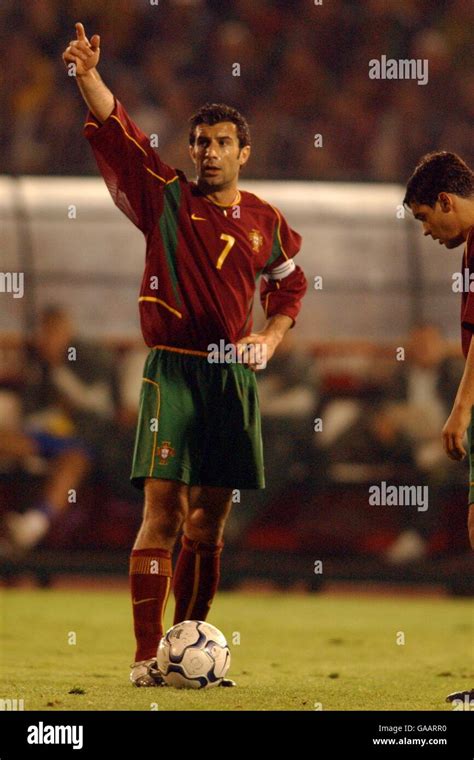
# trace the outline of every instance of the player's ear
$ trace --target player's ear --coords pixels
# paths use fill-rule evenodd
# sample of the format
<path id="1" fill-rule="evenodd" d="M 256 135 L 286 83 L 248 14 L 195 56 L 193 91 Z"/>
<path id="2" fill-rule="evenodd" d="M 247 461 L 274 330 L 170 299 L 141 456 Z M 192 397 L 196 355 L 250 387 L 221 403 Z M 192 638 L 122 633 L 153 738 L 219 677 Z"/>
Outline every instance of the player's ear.
<path id="1" fill-rule="evenodd" d="M 192 160 L 194 164 L 196 164 L 196 160 L 194 154 L 194 145 L 189 144 L 189 151 L 191 159 Z"/>
<path id="2" fill-rule="evenodd" d="M 442 211 L 446 213 L 453 209 L 453 204 L 451 196 L 448 193 L 442 192 L 438 196 L 438 201 L 440 205 Z"/>
<path id="3" fill-rule="evenodd" d="M 250 155 L 251 149 L 249 145 L 242 147 L 239 157 L 240 166 L 242 167 L 246 164 L 248 160 Z"/>

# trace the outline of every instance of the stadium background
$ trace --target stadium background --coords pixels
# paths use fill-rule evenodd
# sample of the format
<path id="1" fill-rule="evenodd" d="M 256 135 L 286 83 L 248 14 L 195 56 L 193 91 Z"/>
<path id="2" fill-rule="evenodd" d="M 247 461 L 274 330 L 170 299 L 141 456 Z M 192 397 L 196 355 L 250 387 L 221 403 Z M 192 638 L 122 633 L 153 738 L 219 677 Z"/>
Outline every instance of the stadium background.
<path id="1" fill-rule="evenodd" d="M 310 284 L 298 326 L 261 378 L 268 486 L 263 494 L 242 493 L 230 522 L 223 565 L 222 588 L 262 579 L 288 587 L 320 588 L 337 580 L 440 584 L 458 594 L 472 591 L 465 518 L 467 465 L 451 465 L 442 454 L 439 434 L 462 370 L 458 330 L 459 295 L 452 292 L 451 274 L 459 268 L 460 251 L 449 253 L 424 240 L 412 220 L 399 215 L 404 183 L 422 153 L 444 147 L 458 152 L 473 165 L 472 133 L 474 92 L 472 4 L 466 0 L 451 2 L 334 2 L 316 6 L 309 2 L 182 0 L 153 6 L 144 0 L 110 2 L 37 0 L 25 6 L 4 0 L 0 9 L 0 46 L 3 62 L 0 93 L 0 195 L 2 271 L 25 273 L 25 296 L 18 300 L 2 292 L 0 318 L 0 424 L 10 432 L 21 428 L 27 351 L 45 307 L 62 306 L 70 314 L 77 338 L 95 349 L 114 409 L 101 418 L 102 452 L 106 454 L 80 486 L 77 500 L 35 552 L 16 566 L 2 565 L 3 577 L 15 581 L 20 570 L 47 584 L 63 573 L 123 573 L 140 516 L 141 503 L 126 481 L 143 350 L 135 305 L 144 251 L 140 235 L 111 205 L 81 132 L 85 108 L 73 82 L 66 75 L 60 56 L 77 20 L 102 36 L 101 75 L 144 131 L 158 134 L 163 159 L 193 176 L 187 152 L 187 118 L 204 100 L 228 101 L 244 112 L 251 125 L 253 152 L 241 184 L 277 204 L 305 239 L 300 258 Z M 47 473 L 47 462 L 15 462 L 3 457 L 0 478 L 1 510 L 24 510 L 35 498 Z M 425 514 L 412 507 L 370 507 L 367 495 L 369 485 L 382 481 L 430 486 L 430 508 Z M 368 61 L 382 56 L 429 59 L 429 82 L 369 80 Z M 429 393 L 411 392 L 421 364 L 428 368 Z M 411 553 L 393 549 L 406 534 Z M 396 347 L 407 348 L 406 362 L 396 361 Z M 233 62 L 241 63 L 241 77 L 230 75 Z M 323 134 L 323 148 L 314 147 L 314 134 Z M 314 431 L 315 419 L 324 419 L 324 432 Z M 70 204 L 77 206 L 77 219 L 67 218 Z M 324 561 L 324 573 L 314 573 L 314 562 Z M 323 289 L 313 288 L 317 276 L 323 276 Z"/>

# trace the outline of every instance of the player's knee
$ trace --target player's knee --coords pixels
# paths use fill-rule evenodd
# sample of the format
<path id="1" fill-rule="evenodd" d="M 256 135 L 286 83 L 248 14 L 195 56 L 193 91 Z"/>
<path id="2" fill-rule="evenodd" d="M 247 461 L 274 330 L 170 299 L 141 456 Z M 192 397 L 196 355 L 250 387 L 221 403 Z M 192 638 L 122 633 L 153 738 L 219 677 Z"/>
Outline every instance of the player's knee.
<path id="1" fill-rule="evenodd" d="M 143 523 L 148 533 L 165 538 L 171 538 L 177 536 L 182 526 L 185 516 L 185 511 L 179 503 L 169 503 L 166 507 L 154 505 L 147 502 L 145 506 L 143 518 Z"/>
<path id="2" fill-rule="evenodd" d="M 185 529 L 186 534 L 190 539 L 207 543 L 215 543 L 221 540 L 223 533 L 227 516 L 227 512 L 219 512 L 211 511 L 201 507 L 193 509 L 186 518 Z"/>
<path id="3" fill-rule="evenodd" d="M 145 500 L 143 518 L 143 524 L 147 533 L 159 538 L 170 539 L 177 536 L 185 519 L 186 505 L 183 489 L 176 483 L 167 484 L 166 480 L 158 483 L 152 481 L 145 484 Z"/>

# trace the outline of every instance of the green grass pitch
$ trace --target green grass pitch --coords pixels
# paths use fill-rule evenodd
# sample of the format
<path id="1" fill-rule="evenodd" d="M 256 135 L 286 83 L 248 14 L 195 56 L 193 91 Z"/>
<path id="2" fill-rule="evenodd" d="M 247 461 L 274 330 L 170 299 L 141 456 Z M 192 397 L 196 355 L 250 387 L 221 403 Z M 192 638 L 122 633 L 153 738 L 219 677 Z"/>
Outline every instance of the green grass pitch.
<path id="1" fill-rule="evenodd" d="M 380 596 L 360 597 L 353 595 L 231 592 L 218 594 L 208 620 L 224 632 L 230 644 L 232 662 L 229 674 L 238 682 L 238 688 L 192 691 L 167 688 L 136 689 L 128 681 L 133 645 L 130 605 L 127 591 L 47 590 L 1 590 L 1 699 L 24 699 L 24 710 L 421 710 L 453 710 L 444 698 L 449 692 L 474 686 L 472 635 L 473 620 L 471 600 L 427 597 Z M 165 625 L 170 626 L 174 600 L 169 600 Z"/>

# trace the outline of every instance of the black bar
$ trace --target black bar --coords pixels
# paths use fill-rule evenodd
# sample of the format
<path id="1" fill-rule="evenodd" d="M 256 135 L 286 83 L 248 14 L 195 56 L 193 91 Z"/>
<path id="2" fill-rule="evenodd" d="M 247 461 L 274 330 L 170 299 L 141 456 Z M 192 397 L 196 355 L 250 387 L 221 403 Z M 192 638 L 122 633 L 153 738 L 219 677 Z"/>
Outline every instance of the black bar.
<path id="1" fill-rule="evenodd" d="M 0 760 L 18 760 L 24 756 L 77 757 L 93 757 L 103 752 L 107 758 L 123 756 L 130 748 L 133 757 L 163 757 L 163 749 L 172 750 L 172 757 L 226 758 L 242 748 L 243 757 L 254 757 L 257 747 L 267 759 L 274 748 L 283 751 L 282 742 L 288 741 L 294 754 L 303 752 L 312 758 L 325 760 L 342 751 L 350 752 L 346 757 L 383 757 L 449 758 L 453 760 L 472 760 L 474 743 L 472 713 L 468 711 L 425 712 L 395 711 L 371 712 L 340 712 L 322 711 L 292 712 L 250 712 L 204 711 L 94 712 L 0 712 Z M 65 726 L 64 736 L 70 743 L 51 744 L 44 741 L 52 738 L 61 739 L 60 735 L 55 735 L 55 726 Z M 43 740 L 42 744 L 28 743 L 33 740 Z M 383 744 L 373 740 L 384 740 Z"/>

